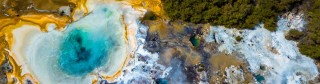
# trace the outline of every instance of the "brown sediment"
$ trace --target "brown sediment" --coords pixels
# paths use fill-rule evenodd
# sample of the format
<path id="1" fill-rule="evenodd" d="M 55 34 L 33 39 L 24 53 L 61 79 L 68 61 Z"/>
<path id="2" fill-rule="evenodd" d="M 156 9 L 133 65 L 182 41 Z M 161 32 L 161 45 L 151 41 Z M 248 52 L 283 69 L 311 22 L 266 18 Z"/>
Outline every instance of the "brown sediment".
<path id="1" fill-rule="evenodd" d="M 184 59 L 187 66 L 193 66 L 198 64 L 201 63 L 201 56 L 196 51 L 185 49 L 187 48 L 178 47 L 174 47 L 176 48 L 172 48 L 164 49 L 164 51 L 160 53 L 160 59 L 161 59 L 163 60 L 158 60 L 159 63 L 165 65 L 167 65 L 167 67 L 170 63 L 172 58 L 176 57 L 182 59 Z"/>
<path id="2" fill-rule="evenodd" d="M 0 9 L 0 18 L 10 17 L 8 18 L 18 17 L 22 15 L 26 15 L 43 14 L 51 14 L 55 15 L 66 16 L 64 13 L 64 12 L 59 11 L 59 8 L 64 7 L 68 7 L 70 8 L 71 16 L 67 16 L 73 21 L 77 20 L 78 18 L 74 17 L 78 14 L 81 13 L 83 13 L 82 17 L 83 16 L 87 15 L 89 11 L 88 10 L 86 5 L 86 1 L 88 0 L 0 0 L 1 4 Z"/>
<path id="3" fill-rule="evenodd" d="M 171 22 L 172 27 L 174 28 L 174 32 L 178 32 L 176 33 L 181 32 L 182 32 L 186 29 L 184 28 L 188 25 L 184 22 L 180 21 L 174 21 L 176 22 Z"/>
<path id="4" fill-rule="evenodd" d="M 55 11 L 59 9 L 60 7 L 65 6 L 74 7 L 75 4 L 70 2 L 67 0 L 33 0 L 32 3 L 33 1 L 33 6 L 38 10 L 51 11 L 49 10 L 54 11 Z"/>
<path id="5" fill-rule="evenodd" d="M 199 53 L 192 50 L 189 51 L 184 48 L 177 48 L 177 51 L 181 53 L 180 57 L 181 55 L 184 59 L 185 57 L 185 60 L 187 64 L 185 65 L 189 65 L 193 66 L 200 63 L 201 62 L 201 58 Z"/>
<path id="6" fill-rule="evenodd" d="M 243 63 L 243 62 L 239 60 L 234 56 L 232 56 L 228 54 L 223 54 L 223 53 L 221 54 L 217 54 L 213 55 L 210 59 L 210 61 L 213 67 L 212 66 L 212 70 L 224 70 L 225 68 L 230 66 L 233 65 L 237 66 L 238 65 L 242 65 Z"/>
<path id="7" fill-rule="evenodd" d="M 210 67 L 211 72 L 214 72 L 211 75 L 210 81 L 208 82 L 213 83 L 223 83 L 226 78 L 226 76 L 225 69 L 233 65 L 239 69 L 243 70 L 244 75 L 245 79 L 244 81 L 240 81 L 238 82 L 246 83 L 250 83 L 254 82 L 252 80 L 253 77 L 248 70 L 246 66 L 245 62 L 237 58 L 236 56 L 228 54 L 220 53 L 218 54 L 214 54 L 210 59 L 211 65 L 211 69 Z"/>
<path id="8" fill-rule="evenodd" d="M 71 9 L 78 5 L 73 2 L 66 0 L 58 0 L 60 1 L 54 0 L 0 0 L 1 4 L 2 3 L 0 7 L 1 8 L 0 15 L 3 17 L 13 17 L 21 15 L 24 15 L 28 13 L 50 13 L 59 15 L 59 8 L 63 6 L 67 6 L 71 8 Z"/>
<path id="9" fill-rule="evenodd" d="M 267 45 L 267 49 L 273 53 L 275 54 L 279 54 L 279 53 L 276 48 L 268 46 Z"/>
<path id="10" fill-rule="evenodd" d="M 149 27 L 149 31 L 152 32 L 159 32 L 160 39 L 165 38 L 166 38 L 168 33 L 166 32 L 168 32 L 167 28 L 167 24 L 163 21 L 158 19 L 159 20 L 154 21 L 150 22 L 152 21 L 148 22 L 145 22 L 145 24 Z"/>

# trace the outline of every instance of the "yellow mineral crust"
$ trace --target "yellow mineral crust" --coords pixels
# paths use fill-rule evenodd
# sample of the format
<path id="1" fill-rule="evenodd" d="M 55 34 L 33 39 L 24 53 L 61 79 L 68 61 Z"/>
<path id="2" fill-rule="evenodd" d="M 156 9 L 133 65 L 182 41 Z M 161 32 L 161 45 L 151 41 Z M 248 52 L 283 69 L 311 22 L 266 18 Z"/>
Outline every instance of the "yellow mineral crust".
<path id="1" fill-rule="evenodd" d="M 137 9 L 142 8 L 147 9 L 147 10 L 152 12 L 153 13 L 157 16 L 157 19 L 153 21 L 146 21 L 145 23 L 148 25 L 151 32 L 159 32 L 160 38 L 164 38 L 167 37 L 167 24 L 166 24 L 169 17 L 166 14 L 162 7 L 162 5 L 161 0 L 124 0 L 127 1 L 133 6 L 133 8 Z"/>
<path id="2" fill-rule="evenodd" d="M 143 8 L 153 12 L 158 16 L 162 18 L 169 18 L 165 15 L 165 11 L 162 9 L 162 5 L 161 0 L 125 0 L 123 1 L 127 1 L 135 8 Z"/>
<path id="3" fill-rule="evenodd" d="M 87 2 L 87 0 L 68 0 L 71 2 L 75 4 L 76 4 L 76 8 L 72 11 L 71 16 L 72 14 L 72 21 L 75 21 L 88 14 L 89 12 L 86 4 Z"/>
<path id="4" fill-rule="evenodd" d="M 6 54 L 11 56 L 7 56 L 8 60 L 9 60 L 10 64 L 12 67 L 12 71 L 7 73 L 6 74 L 8 78 L 8 83 L 11 84 L 16 83 L 14 82 L 23 83 L 21 84 L 25 83 L 25 80 L 28 79 L 32 81 L 37 84 L 37 80 L 33 79 L 32 75 L 30 74 L 21 74 L 22 71 L 21 66 L 22 65 L 18 64 L 13 53 L 12 53 L 7 49 L 12 49 L 13 40 L 12 38 L 12 34 L 9 32 L 15 29 L 16 28 L 20 27 L 21 25 L 28 24 L 32 25 L 32 23 L 20 21 L 21 20 L 17 21 L 17 22 L 10 25 L 8 25 L 4 27 L 1 28 L 3 28 L 1 32 L 1 36 L 2 35 L 6 36 L 5 40 L 6 39 L 8 43 L 8 45 L 5 45 L 9 47 L 7 48 L 3 51 L 1 52 L 7 52 Z M 10 22 L 12 21 L 7 21 Z"/>
<path id="5" fill-rule="evenodd" d="M 41 30 L 46 33 L 48 23 L 54 23 L 56 26 L 58 31 L 64 28 L 67 24 L 71 22 L 70 18 L 67 16 L 61 16 L 55 13 L 41 13 L 41 11 L 35 11 L 27 9 L 25 9 L 29 11 L 26 13 L 21 13 L 24 15 L 18 15 L 17 11 L 21 11 L 19 10 L 14 10 L 11 8 L 3 12 L 0 13 L 6 13 L 2 15 L 4 15 L 8 14 L 10 16 L 1 16 L 0 19 L 0 34 L 1 40 L 0 38 L 1 44 L 1 50 L 0 63 L 7 59 L 6 58 L 10 61 L 9 62 L 12 67 L 12 71 L 6 73 L 8 79 L 8 83 L 11 84 L 16 83 L 25 84 L 27 79 L 36 84 L 38 83 L 38 81 L 32 77 L 32 74 L 26 73 L 27 74 L 22 74 L 21 64 L 17 63 L 17 60 L 14 54 L 15 53 L 9 52 L 11 51 L 14 40 L 11 32 L 15 29 L 20 27 L 23 25 L 27 25 L 40 26 Z M 51 10 L 55 10 L 59 8 L 61 6 L 67 6 L 65 5 L 57 5 L 52 2 L 54 1 L 49 0 L 50 4 L 49 3 L 49 7 L 46 0 L 36 0 L 34 5 L 35 5 L 39 8 L 39 5 L 46 3 L 45 6 L 41 6 L 40 8 L 42 7 L 46 7 L 48 8 L 43 8 L 41 9 Z M 74 0 L 69 2 L 80 4 L 81 2 L 81 5 L 77 6 L 76 10 L 77 9 L 86 10 L 84 9 L 80 9 L 84 7 L 85 2 L 82 2 L 86 0 Z M 2 3 L 11 5 L 15 7 L 16 6 L 22 6 L 18 4 L 25 4 L 23 3 L 18 3 L 11 1 L 8 3 Z M 23 7 L 21 7 L 21 10 L 23 10 Z M 1 9 L 5 9 L 3 8 L 1 7 Z M 3 2 L 2 0 L 0 1 Z"/>
<path id="6" fill-rule="evenodd" d="M 12 30 L 13 30 L 22 26 L 23 25 L 28 25 L 43 26 L 39 28 L 44 31 L 47 31 L 46 24 L 49 23 L 54 23 L 59 27 L 56 27 L 62 29 L 66 24 L 70 22 L 68 17 L 61 17 L 50 14 L 43 14 L 35 15 L 23 15 L 19 17 L 9 18 L 4 18 L 0 19 L 0 28 L 1 28 L 0 37 L 4 37 L 6 38 L 1 38 L 1 41 L 7 41 L 8 43 L 7 45 L 5 44 L 1 45 L 1 52 L 8 52 L 10 56 L 8 56 L 8 59 L 12 68 L 12 72 L 8 72 L 7 75 L 8 79 L 8 83 L 13 83 L 16 78 L 16 81 L 22 83 L 24 83 L 26 78 L 27 78 L 35 83 L 37 83 L 37 80 L 33 79 L 32 75 L 27 73 L 28 74 L 21 74 L 22 70 L 21 69 L 21 65 L 17 63 L 14 54 L 9 51 L 10 50 L 12 49 L 13 41 Z M 5 55 L 1 55 L 1 61 L 3 61 L 5 57 Z M 5 46 L 9 46 L 6 49 Z"/>
<path id="7" fill-rule="evenodd" d="M 28 73 L 23 74 L 21 66 L 22 64 L 17 61 L 18 60 L 14 53 L 13 52 L 9 52 L 14 48 L 12 48 L 14 43 L 15 43 L 13 38 L 13 34 L 11 32 L 15 29 L 21 27 L 22 25 L 26 25 L 39 26 L 38 24 L 34 24 L 33 22 L 29 21 L 18 20 L 17 22 L 10 25 L 4 26 L 1 32 L 6 38 L 5 39 L 8 43 L 8 49 L 5 51 L 1 51 L 4 52 L 8 52 L 10 56 L 8 56 L 8 61 L 9 59 L 10 64 L 12 67 L 12 72 L 10 72 L 6 73 L 6 74 L 8 78 L 8 82 L 10 83 L 14 83 L 15 78 L 16 80 L 16 82 L 24 83 L 26 79 L 28 79 L 35 83 L 38 83 L 36 79 L 34 79 L 32 75 Z M 50 22 L 52 21 L 47 21 Z M 53 23 L 55 23 L 54 21 Z M 23 33 L 22 31 L 21 33 Z"/>
<path id="8" fill-rule="evenodd" d="M 37 15 L 27 15 L 19 17 L 22 19 L 20 20 L 23 20 L 34 23 L 40 25 L 41 29 L 41 30 L 46 32 L 47 30 L 46 25 L 49 23 L 55 23 L 57 25 L 57 29 L 60 30 L 62 30 L 69 22 L 70 24 L 70 19 L 66 16 L 58 16 L 51 14 L 41 14 Z"/>

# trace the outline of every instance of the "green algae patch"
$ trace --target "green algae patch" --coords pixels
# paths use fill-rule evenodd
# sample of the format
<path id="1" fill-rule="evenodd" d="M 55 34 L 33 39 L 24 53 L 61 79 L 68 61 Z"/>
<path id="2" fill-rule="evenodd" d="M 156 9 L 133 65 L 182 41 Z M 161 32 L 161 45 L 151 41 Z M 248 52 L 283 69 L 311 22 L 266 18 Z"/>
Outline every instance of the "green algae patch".
<path id="1" fill-rule="evenodd" d="M 260 83 L 266 79 L 261 75 L 259 73 L 258 75 L 254 75 L 254 76 L 258 83 L 259 82 Z"/>
<path id="2" fill-rule="evenodd" d="M 156 80 L 156 84 L 170 84 L 167 82 L 169 81 L 163 78 L 161 78 Z"/>
<path id="3" fill-rule="evenodd" d="M 195 36 L 191 36 L 191 38 L 189 40 L 192 44 L 194 47 L 198 47 L 200 44 L 200 39 Z"/>
<path id="4" fill-rule="evenodd" d="M 236 39 L 236 41 L 240 42 L 243 38 L 241 36 L 237 36 Z"/>

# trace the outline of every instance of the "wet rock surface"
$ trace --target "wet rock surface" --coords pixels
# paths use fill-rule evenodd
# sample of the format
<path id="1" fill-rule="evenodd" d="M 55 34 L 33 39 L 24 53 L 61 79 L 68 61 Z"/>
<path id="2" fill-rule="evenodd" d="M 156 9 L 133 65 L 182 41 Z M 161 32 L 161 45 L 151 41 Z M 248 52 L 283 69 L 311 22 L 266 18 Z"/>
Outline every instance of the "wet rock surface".
<path id="1" fill-rule="evenodd" d="M 154 53 L 155 52 L 159 52 L 161 47 L 160 44 L 160 39 L 158 33 L 152 33 L 148 32 L 147 34 L 146 41 L 146 47 L 145 48 L 151 52 Z"/>

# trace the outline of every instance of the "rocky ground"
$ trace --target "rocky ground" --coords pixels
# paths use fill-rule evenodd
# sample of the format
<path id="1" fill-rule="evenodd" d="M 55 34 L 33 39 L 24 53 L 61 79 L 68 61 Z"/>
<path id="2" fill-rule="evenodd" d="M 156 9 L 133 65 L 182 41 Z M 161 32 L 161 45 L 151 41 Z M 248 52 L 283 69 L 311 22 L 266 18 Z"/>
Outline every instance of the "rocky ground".
<path id="1" fill-rule="evenodd" d="M 169 23 L 164 23 L 168 32 L 160 32 L 162 33 L 152 31 L 148 31 L 145 48 L 151 52 L 155 53 L 159 53 L 159 63 L 173 68 L 169 74 L 172 74 L 166 78 L 170 83 L 184 82 L 189 83 L 227 83 L 225 82 L 233 83 L 248 83 L 253 82 L 253 74 L 249 73 L 248 71 L 246 62 L 239 58 L 236 53 L 230 54 L 223 53 L 218 51 L 217 43 L 213 42 L 214 43 L 209 43 L 204 40 L 210 30 L 209 25 L 205 24 L 198 24 L 198 25 L 190 23 L 180 22 L 167 22 Z M 234 75 L 230 78 L 231 74 L 235 73 L 236 71 L 240 71 L 246 77 L 242 77 L 242 75 Z M 226 70 L 235 66 L 235 70 L 231 70 L 230 73 L 227 73 Z M 160 34 L 165 34 L 163 35 L 167 37 L 160 37 Z M 180 77 L 185 77 L 185 79 L 176 79 Z M 144 24 L 148 25 L 152 22 L 147 22 Z"/>
<path id="2" fill-rule="evenodd" d="M 270 70 L 272 71 L 273 68 L 267 65 L 260 65 L 260 69 L 254 73 L 250 72 L 249 64 L 245 57 L 243 53 L 235 52 L 230 53 L 226 52 L 222 52 L 218 50 L 220 45 L 226 43 L 223 41 L 228 41 L 230 40 L 216 39 L 214 35 L 220 35 L 218 34 L 213 34 L 213 42 L 208 42 L 206 38 L 210 32 L 210 25 L 206 24 L 194 24 L 181 21 L 170 21 L 148 20 L 143 20 L 143 23 L 148 26 L 155 24 L 155 23 L 164 25 L 166 26 L 160 26 L 160 28 L 155 30 L 150 27 L 146 39 L 146 44 L 144 48 L 153 53 L 159 53 L 159 58 L 158 63 L 165 65 L 168 67 L 172 67 L 173 69 L 166 78 L 170 83 L 182 82 L 193 83 L 255 83 L 262 82 L 266 80 L 265 76 L 260 74 L 265 74 Z M 271 46 L 267 46 L 266 50 L 268 50 L 274 54 L 281 54 L 276 48 Z M 233 45 L 244 42 L 242 37 L 236 36 L 231 37 L 236 37 L 237 43 L 236 41 Z M 315 83 L 319 82 L 319 77 L 309 82 L 310 83 Z M 287 24 L 291 28 L 290 23 L 294 26 L 299 23 L 292 22 Z M 165 32 L 160 29 L 168 29 Z M 240 36 L 242 34 L 240 29 Z M 290 19 L 293 19 L 292 15 Z M 181 79 L 176 79 L 180 77 Z M 185 77 L 185 80 L 182 79 Z M 228 30 L 224 30 L 225 32 Z M 319 69 L 319 63 L 318 66 Z"/>

